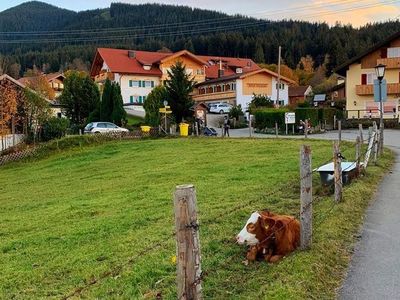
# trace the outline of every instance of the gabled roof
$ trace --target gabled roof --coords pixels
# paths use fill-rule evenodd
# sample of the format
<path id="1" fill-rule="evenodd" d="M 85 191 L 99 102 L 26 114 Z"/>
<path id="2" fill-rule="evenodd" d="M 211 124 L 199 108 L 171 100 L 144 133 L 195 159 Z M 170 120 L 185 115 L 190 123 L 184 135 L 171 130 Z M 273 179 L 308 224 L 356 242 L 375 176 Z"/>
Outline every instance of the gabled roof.
<path id="1" fill-rule="evenodd" d="M 273 77 L 278 78 L 279 76 L 278 74 L 268 69 L 262 69 L 243 74 L 240 78 L 245 78 L 249 76 L 255 75 L 261 73 L 266 73 L 273 76 Z M 283 81 L 284 81 L 290 84 L 296 84 L 296 82 L 286 77 L 282 76 L 280 76 L 280 80 Z"/>
<path id="2" fill-rule="evenodd" d="M 154 64 L 159 62 L 163 59 L 167 57 L 172 55 L 172 53 L 149 52 L 147 51 L 134 51 L 136 57 L 132 58 L 129 57 L 129 50 L 114 49 L 106 48 L 98 48 L 95 59 L 93 63 L 92 68 L 91 74 L 94 75 L 95 71 L 96 65 L 100 63 L 105 62 L 111 72 L 115 73 L 130 74 L 141 74 L 146 75 L 161 76 L 162 74 L 161 70 L 156 66 Z M 152 65 L 149 70 L 145 70 L 143 67 L 144 64 Z"/>
<path id="3" fill-rule="evenodd" d="M 64 79 L 66 78 L 64 74 L 62 73 L 52 73 L 48 74 L 40 74 L 36 76 L 33 76 L 23 77 L 17 80 L 21 83 L 25 85 L 26 85 L 31 81 L 38 77 L 39 76 L 44 76 L 48 82 L 58 78 L 62 77 L 62 79 Z"/>
<path id="4" fill-rule="evenodd" d="M 166 57 L 161 60 L 161 63 L 163 63 L 170 60 L 184 55 L 188 56 L 200 64 L 204 65 L 208 64 L 206 62 L 202 60 L 199 56 L 197 56 L 186 50 L 184 50 L 177 52 L 172 54 L 172 55 Z"/>
<path id="5" fill-rule="evenodd" d="M 225 57 L 221 56 L 206 56 L 198 55 L 199 58 L 207 63 L 206 71 L 206 77 L 212 79 L 218 79 L 218 71 L 220 68 L 220 61 L 222 65 L 224 70 L 224 76 L 230 76 L 236 74 L 236 68 L 242 68 L 244 74 L 245 73 L 250 72 L 261 69 L 253 60 L 246 58 Z"/>
<path id="6" fill-rule="evenodd" d="M 26 88 L 25 84 L 21 82 L 20 82 L 17 80 L 6 74 L 4 74 L 0 76 L 0 81 L 5 80 L 5 79 L 10 81 L 14 83 L 16 85 L 23 89 Z"/>
<path id="7" fill-rule="evenodd" d="M 309 85 L 307 86 L 290 86 L 289 89 L 289 97 L 304 97 L 305 95 L 305 94 L 310 87 Z"/>
<path id="8" fill-rule="evenodd" d="M 348 68 L 351 64 L 355 63 L 364 57 L 371 53 L 376 51 L 385 46 L 389 44 L 394 40 L 400 38 L 400 31 L 390 36 L 384 40 L 376 44 L 375 45 L 359 55 L 355 57 L 340 65 L 334 69 L 334 72 L 339 74 L 343 76 L 345 76 Z"/>

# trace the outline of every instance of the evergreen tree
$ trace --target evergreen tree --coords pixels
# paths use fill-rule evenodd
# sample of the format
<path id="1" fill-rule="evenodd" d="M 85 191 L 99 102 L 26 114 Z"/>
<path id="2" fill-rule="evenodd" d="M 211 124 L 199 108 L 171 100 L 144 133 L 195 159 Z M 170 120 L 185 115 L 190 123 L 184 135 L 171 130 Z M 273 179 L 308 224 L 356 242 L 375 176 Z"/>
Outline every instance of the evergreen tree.
<path id="1" fill-rule="evenodd" d="M 120 87 L 118 83 L 113 83 L 112 86 L 112 96 L 113 104 L 112 117 L 112 122 L 121 127 L 126 120 L 126 112 L 123 106 L 123 100 Z"/>
<path id="2" fill-rule="evenodd" d="M 156 86 L 152 91 L 147 97 L 143 105 L 146 113 L 145 118 L 145 122 L 149 125 L 155 127 L 153 126 L 158 126 L 160 123 L 160 116 L 159 109 L 164 106 L 163 105 L 163 101 L 167 99 L 167 92 L 165 87 L 163 86 Z"/>
<path id="3" fill-rule="evenodd" d="M 256 46 L 255 54 L 254 58 L 255 62 L 260 63 L 265 63 L 265 59 L 264 50 L 261 44 L 259 43 L 257 43 Z"/>
<path id="4" fill-rule="evenodd" d="M 60 97 L 60 102 L 63 106 L 63 110 L 65 114 L 70 120 L 73 125 L 81 127 L 85 126 L 89 115 L 98 108 L 100 100 L 100 94 L 96 84 L 93 81 L 88 75 L 75 71 L 69 71 L 64 82 L 64 89 L 62 94 Z"/>
<path id="5" fill-rule="evenodd" d="M 179 61 L 173 66 L 172 66 L 170 71 L 168 71 L 169 78 L 166 82 L 166 87 L 169 103 L 174 116 L 177 123 L 181 122 L 185 118 L 189 118 L 193 115 L 190 109 L 193 104 L 193 101 L 191 97 L 191 93 L 193 90 L 195 82 L 190 77 L 186 72 L 185 67 L 181 61 Z"/>
<path id="6" fill-rule="evenodd" d="M 100 120 L 104 122 L 111 122 L 112 120 L 112 115 L 114 107 L 113 98 L 114 89 L 113 85 L 109 79 L 107 79 L 104 85 L 103 93 L 101 98 L 100 113 Z"/>

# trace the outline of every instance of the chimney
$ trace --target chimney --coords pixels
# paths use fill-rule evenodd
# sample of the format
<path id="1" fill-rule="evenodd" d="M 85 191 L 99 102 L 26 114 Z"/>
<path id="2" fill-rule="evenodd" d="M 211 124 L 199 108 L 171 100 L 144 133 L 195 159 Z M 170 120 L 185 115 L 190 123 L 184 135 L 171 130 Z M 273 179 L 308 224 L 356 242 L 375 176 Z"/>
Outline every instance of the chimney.
<path id="1" fill-rule="evenodd" d="M 218 72 L 218 78 L 225 76 L 224 75 L 224 70 L 223 69 L 219 69 Z"/>
<path id="2" fill-rule="evenodd" d="M 131 50 L 128 50 L 128 57 L 134 59 L 132 58 L 136 58 L 136 54 L 135 51 Z"/>

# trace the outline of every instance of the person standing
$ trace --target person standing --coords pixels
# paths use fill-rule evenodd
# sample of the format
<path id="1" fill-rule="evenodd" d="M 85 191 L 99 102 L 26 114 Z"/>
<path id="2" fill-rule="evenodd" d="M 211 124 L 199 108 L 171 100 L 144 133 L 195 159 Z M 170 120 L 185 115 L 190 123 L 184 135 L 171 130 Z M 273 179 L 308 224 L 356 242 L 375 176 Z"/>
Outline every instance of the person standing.
<path id="1" fill-rule="evenodd" d="M 230 137 L 229 133 L 230 125 L 230 121 L 228 117 L 226 115 L 224 118 L 224 138 L 227 134 L 228 137 Z"/>

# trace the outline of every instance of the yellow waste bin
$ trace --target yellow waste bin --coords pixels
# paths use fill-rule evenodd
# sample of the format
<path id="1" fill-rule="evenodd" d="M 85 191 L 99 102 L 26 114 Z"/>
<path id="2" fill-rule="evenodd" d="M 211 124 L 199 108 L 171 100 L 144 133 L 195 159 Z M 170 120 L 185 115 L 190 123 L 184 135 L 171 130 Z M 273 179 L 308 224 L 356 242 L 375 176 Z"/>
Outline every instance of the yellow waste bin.
<path id="1" fill-rule="evenodd" d="M 180 136 L 188 136 L 188 134 L 189 124 L 185 123 L 181 123 L 179 124 L 180 130 Z"/>
<path id="2" fill-rule="evenodd" d="M 151 128 L 150 126 L 141 126 L 141 129 L 143 133 L 149 133 Z"/>

